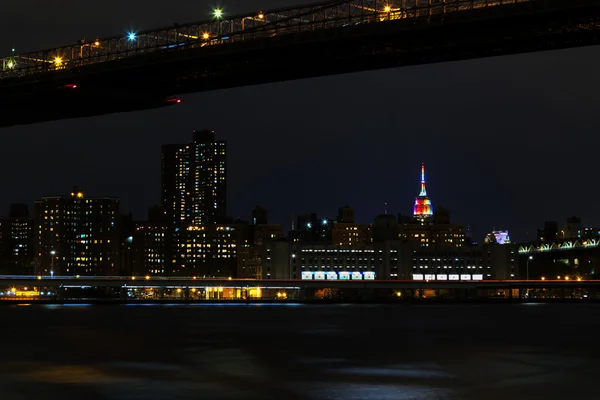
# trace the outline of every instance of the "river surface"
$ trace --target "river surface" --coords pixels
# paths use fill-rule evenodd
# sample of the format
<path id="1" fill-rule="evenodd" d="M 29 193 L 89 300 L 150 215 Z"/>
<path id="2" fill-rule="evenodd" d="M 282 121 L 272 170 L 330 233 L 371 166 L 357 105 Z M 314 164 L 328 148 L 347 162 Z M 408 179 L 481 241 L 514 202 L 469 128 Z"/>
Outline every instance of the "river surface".
<path id="1" fill-rule="evenodd" d="M 120 399 L 261 399 L 351 400 L 358 399 L 395 400 L 421 399 L 434 400 L 554 399 L 598 398 L 598 371 L 600 367 L 600 304 L 536 304 L 462 305 L 141 305 L 0 306 L 0 399 L 30 399 Z"/>

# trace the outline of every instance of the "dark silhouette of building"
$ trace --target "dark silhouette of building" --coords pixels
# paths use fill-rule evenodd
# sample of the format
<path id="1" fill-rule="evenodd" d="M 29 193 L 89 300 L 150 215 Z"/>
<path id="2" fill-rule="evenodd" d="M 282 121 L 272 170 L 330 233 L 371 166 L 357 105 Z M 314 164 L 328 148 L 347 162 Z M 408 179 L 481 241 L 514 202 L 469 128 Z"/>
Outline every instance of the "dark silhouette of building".
<path id="1" fill-rule="evenodd" d="M 35 269 L 34 264 L 34 245 L 33 220 L 29 215 L 29 211 L 27 205 L 23 204 L 12 204 L 10 207 L 9 216 L 4 218 L 0 218 L 0 270 L 7 274 L 29 274 L 34 273 Z"/>
<path id="2" fill-rule="evenodd" d="M 311 213 L 309 214 L 301 215 L 297 217 L 295 229 L 291 231 L 289 235 L 291 240 L 314 243 L 331 243 L 332 239 L 332 233 L 333 221 L 325 217 L 319 218 L 316 213 Z"/>
<path id="3" fill-rule="evenodd" d="M 538 229 L 538 241 L 546 243 L 552 243 L 556 241 L 558 237 L 558 223 L 555 221 L 545 221 L 543 229 Z"/>
<path id="4" fill-rule="evenodd" d="M 226 215 L 226 141 L 216 140 L 214 131 L 208 130 L 194 131 L 192 143 L 186 144 L 164 145 L 162 149 L 162 202 L 167 218 L 171 224 L 184 226 L 193 225 L 199 225 L 222 222 Z"/>
<path id="5" fill-rule="evenodd" d="M 133 238 L 135 230 L 135 222 L 133 221 L 133 217 L 131 213 L 120 216 L 120 237 L 119 241 L 120 245 L 120 270 L 119 274 L 125 276 L 133 274 L 134 252 L 133 245 Z"/>
<path id="6" fill-rule="evenodd" d="M 256 206 L 252 212 L 252 223 L 255 225 L 259 225 L 268 224 L 268 214 L 267 210 L 259 206 Z"/>
<path id="7" fill-rule="evenodd" d="M 354 223 L 354 209 L 348 206 L 344 206 L 339 208 L 337 220 L 338 223 Z"/>
<path id="8" fill-rule="evenodd" d="M 581 217 L 572 216 L 572 217 L 567 218 L 565 225 L 561 233 L 561 239 L 574 239 L 578 238 L 582 227 Z"/>
<path id="9" fill-rule="evenodd" d="M 446 224 L 450 224 L 450 211 L 442 206 L 438 206 L 435 210 L 434 212 L 433 219 L 433 223 L 437 225 Z"/>
<path id="10" fill-rule="evenodd" d="M 398 239 L 398 224 L 395 216 L 390 214 L 383 214 L 377 216 L 374 221 L 372 229 L 372 235 L 374 243 L 382 243 L 386 241 Z"/>
<path id="11" fill-rule="evenodd" d="M 52 197 L 45 197 L 35 202 L 35 254 L 38 264 L 38 273 L 46 275 L 88 275 L 111 276 L 118 275 L 120 271 L 120 224 L 119 199 L 110 197 L 96 198 L 86 198 L 82 190 L 74 189 L 70 196 Z"/>
<path id="12" fill-rule="evenodd" d="M 148 214 L 148 220 L 144 222 L 140 222 L 136 224 L 132 239 L 133 257 L 133 264 L 132 269 L 134 275 L 141 275 L 158 276 L 173 275 L 172 258 L 172 249 L 173 245 L 171 235 L 172 232 L 169 226 L 166 215 L 162 206 L 154 206 L 149 209 Z"/>

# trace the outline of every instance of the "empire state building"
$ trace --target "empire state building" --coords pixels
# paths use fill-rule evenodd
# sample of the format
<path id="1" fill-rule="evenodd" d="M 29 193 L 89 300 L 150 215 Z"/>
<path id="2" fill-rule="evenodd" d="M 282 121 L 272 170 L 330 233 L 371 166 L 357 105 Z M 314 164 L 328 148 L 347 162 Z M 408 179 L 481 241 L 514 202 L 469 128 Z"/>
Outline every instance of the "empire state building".
<path id="1" fill-rule="evenodd" d="M 421 189 L 419 195 L 415 198 L 414 212 L 413 214 L 416 220 L 420 221 L 421 223 L 425 222 L 433 216 L 433 212 L 431 202 L 428 198 L 426 190 L 425 171 L 424 162 L 421 169 Z"/>

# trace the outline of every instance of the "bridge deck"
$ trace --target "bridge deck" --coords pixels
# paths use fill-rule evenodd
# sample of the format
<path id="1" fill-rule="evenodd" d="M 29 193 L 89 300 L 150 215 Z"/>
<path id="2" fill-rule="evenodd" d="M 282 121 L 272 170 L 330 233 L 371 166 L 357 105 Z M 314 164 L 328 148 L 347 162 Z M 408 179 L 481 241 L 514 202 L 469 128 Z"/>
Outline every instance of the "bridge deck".
<path id="1" fill-rule="evenodd" d="M 331 0 L 299 7 L 294 7 L 233 16 L 227 19 L 218 18 L 139 32 L 131 32 L 116 36 L 100 38 L 89 41 L 81 40 L 74 44 L 26 53 L 12 54 L 1 58 L 0 84 L 11 78 L 18 78 L 49 72 L 57 72 L 84 67 L 91 64 L 102 63 L 158 52 L 168 52 L 248 41 L 285 35 L 364 24 L 372 24 L 404 19 L 413 20 L 460 12 L 466 13 L 473 10 L 526 3 L 546 3 L 543 0 Z"/>

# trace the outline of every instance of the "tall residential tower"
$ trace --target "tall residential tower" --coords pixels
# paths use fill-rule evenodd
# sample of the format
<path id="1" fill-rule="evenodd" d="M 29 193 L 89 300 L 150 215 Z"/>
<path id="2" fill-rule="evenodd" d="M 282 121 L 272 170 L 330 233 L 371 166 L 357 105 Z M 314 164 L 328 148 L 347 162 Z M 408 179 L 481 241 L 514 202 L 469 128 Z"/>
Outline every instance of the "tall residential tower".
<path id="1" fill-rule="evenodd" d="M 169 223 L 176 225 L 201 225 L 217 223 L 226 217 L 226 141 L 216 140 L 214 131 L 208 130 L 194 131 L 193 142 L 188 144 L 165 145 L 162 149 L 162 201 Z"/>

